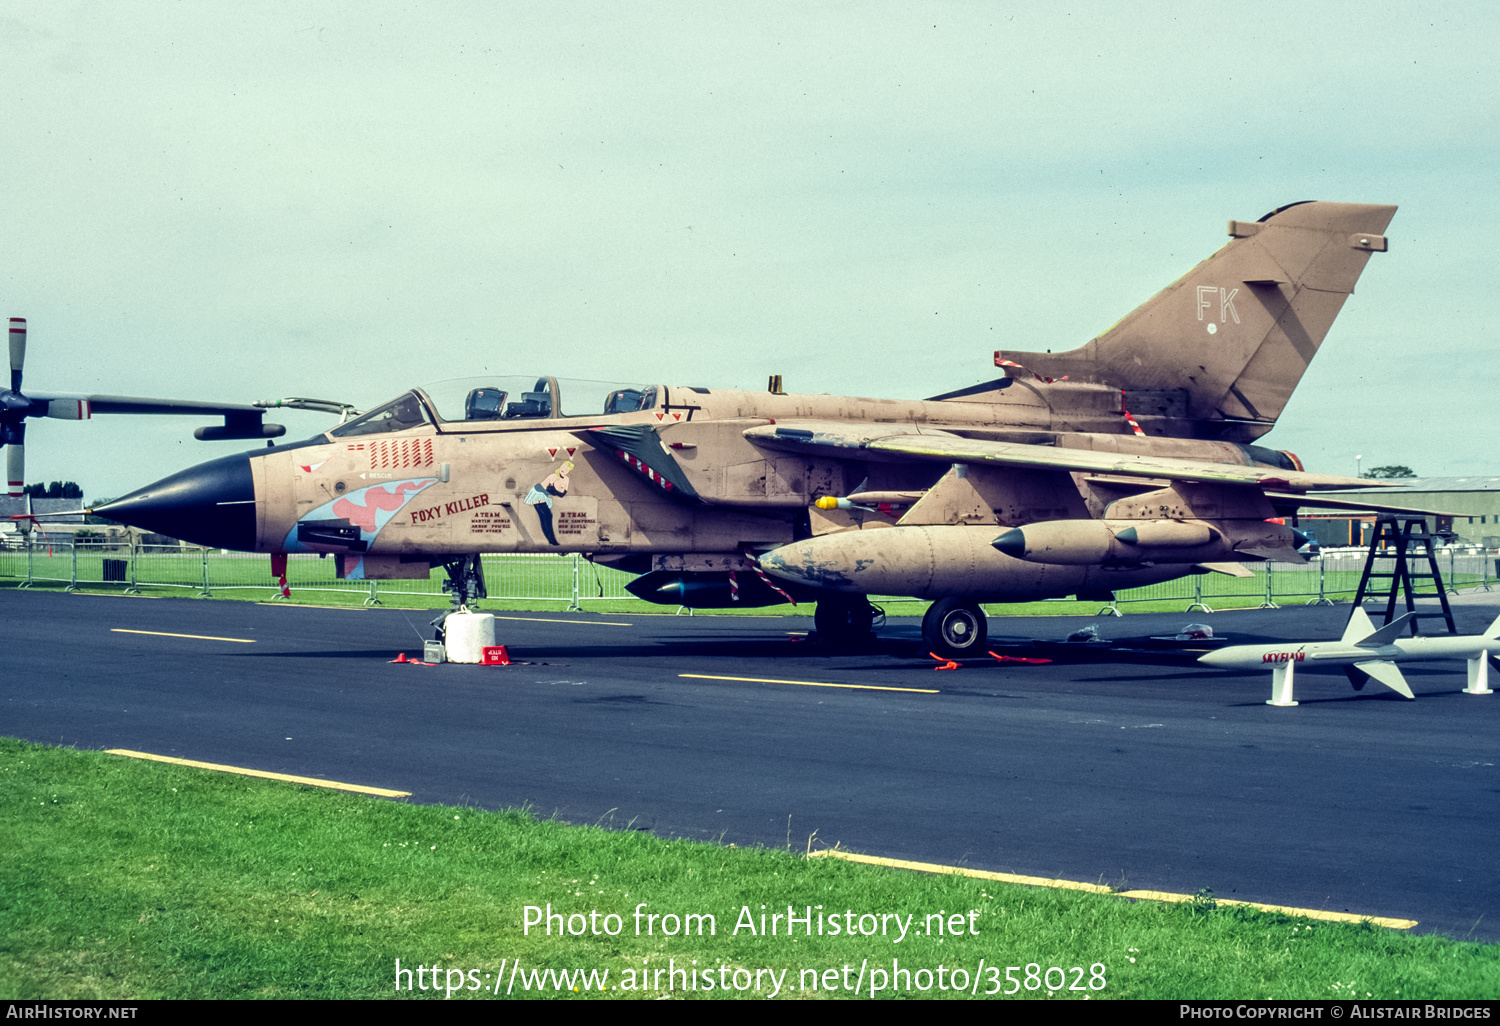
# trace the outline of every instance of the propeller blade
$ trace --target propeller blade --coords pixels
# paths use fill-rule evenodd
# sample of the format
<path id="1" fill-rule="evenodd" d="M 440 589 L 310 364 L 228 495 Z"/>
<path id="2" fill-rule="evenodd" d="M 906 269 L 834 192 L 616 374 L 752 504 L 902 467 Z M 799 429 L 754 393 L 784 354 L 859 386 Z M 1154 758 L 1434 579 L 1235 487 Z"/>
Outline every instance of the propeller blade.
<path id="1" fill-rule="evenodd" d="M 11 375 L 11 390 L 20 392 L 25 359 L 27 327 L 25 318 L 10 318 L 9 327 L 9 351 Z"/>
<path id="2" fill-rule="evenodd" d="M 92 405 L 88 399 L 52 399 L 48 401 L 46 416 L 53 419 L 80 420 L 90 419 L 92 414 L 91 409 Z"/>
<path id="3" fill-rule="evenodd" d="M 24 444 L 17 443 L 7 446 L 7 468 L 8 494 L 12 497 L 18 497 L 23 494 L 24 480 Z"/>

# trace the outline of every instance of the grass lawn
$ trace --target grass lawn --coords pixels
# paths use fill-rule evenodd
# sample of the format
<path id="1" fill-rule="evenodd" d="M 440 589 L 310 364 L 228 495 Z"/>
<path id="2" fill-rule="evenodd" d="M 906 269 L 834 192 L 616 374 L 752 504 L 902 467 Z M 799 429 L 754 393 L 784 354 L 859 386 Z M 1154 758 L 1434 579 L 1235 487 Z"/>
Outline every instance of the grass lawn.
<path id="1" fill-rule="evenodd" d="M 1500 995 L 1500 948 L 1356 924 L 1332 924 L 1198 901 L 1180 905 L 907 872 L 804 856 L 805 839 L 792 839 L 787 850 L 749 850 L 534 819 L 524 812 L 429 806 L 0 739 L 0 997 L 15 999 L 294 997 L 417 997 L 556 996 L 560 997 L 767 996 L 817 998 L 870 994 L 943 996 L 1011 990 L 1030 998 L 1493 998 Z M 714 933 L 682 935 L 686 914 L 714 916 Z M 810 905 L 814 935 L 784 929 L 788 904 L 799 919 Z M 762 907 L 783 917 L 775 937 L 760 933 Z M 636 935 L 635 912 L 641 904 L 652 933 Z M 834 917 L 857 930 L 832 935 L 827 923 Z M 397 989 L 396 961 L 413 973 Z"/>

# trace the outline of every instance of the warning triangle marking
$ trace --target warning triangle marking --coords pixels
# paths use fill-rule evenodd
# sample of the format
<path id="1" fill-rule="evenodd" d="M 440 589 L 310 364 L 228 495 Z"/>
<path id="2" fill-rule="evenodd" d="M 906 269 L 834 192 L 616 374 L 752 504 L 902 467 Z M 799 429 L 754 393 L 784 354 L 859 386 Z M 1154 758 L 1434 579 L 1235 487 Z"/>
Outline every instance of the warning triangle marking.
<path id="1" fill-rule="evenodd" d="M 576 453 L 576 447 L 567 447 L 566 450 L 568 456 L 571 457 Z"/>
<path id="2" fill-rule="evenodd" d="M 558 449 L 554 447 L 546 448 L 550 458 L 555 459 L 558 451 Z"/>

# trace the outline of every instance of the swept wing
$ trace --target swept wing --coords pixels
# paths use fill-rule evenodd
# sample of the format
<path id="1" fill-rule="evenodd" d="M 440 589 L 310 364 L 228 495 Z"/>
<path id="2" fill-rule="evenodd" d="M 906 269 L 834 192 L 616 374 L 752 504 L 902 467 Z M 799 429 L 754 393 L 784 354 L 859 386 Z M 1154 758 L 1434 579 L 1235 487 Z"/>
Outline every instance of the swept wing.
<path id="1" fill-rule="evenodd" d="M 937 462 L 1012 466 L 1175 481 L 1249 485 L 1286 492 L 1388 487 L 1386 482 L 1273 468 L 1210 463 L 1177 458 L 1121 454 L 1051 446 L 967 438 L 945 431 L 911 425 L 868 425 L 813 421 L 779 421 L 774 424 L 750 428 L 743 434 L 757 446 L 807 455 L 844 456 L 896 460 L 911 459 Z"/>

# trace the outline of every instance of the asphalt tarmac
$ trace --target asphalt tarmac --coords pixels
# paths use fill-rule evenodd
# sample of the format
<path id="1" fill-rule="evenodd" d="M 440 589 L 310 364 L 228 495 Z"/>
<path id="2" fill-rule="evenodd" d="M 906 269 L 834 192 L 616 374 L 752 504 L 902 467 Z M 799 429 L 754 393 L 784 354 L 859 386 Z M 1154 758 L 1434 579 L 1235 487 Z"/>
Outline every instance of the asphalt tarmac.
<path id="1" fill-rule="evenodd" d="M 1373 684 L 1356 694 L 1340 671 L 1297 673 L 1297 708 L 1270 708 L 1270 672 L 1212 671 L 1170 654 L 1128 656 L 1117 662 L 975 663 L 944 673 L 921 651 L 917 621 L 893 620 L 873 653 L 826 653 L 804 638 L 811 618 L 498 613 L 498 635 L 518 664 L 508 667 L 391 665 L 398 651 L 417 656 L 432 613 L 0 591 L 5 670 L 0 676 L 0 734 L 58 745 L 126 749 L 414 792 L 411 801 L 529 808 L 543 817 L 744 845 L 841 847 L 876 855 L 1075 880 L 1399 918 L 1456 938 L 1500 940 L 1500 880 L 1487 866 L 1500 841 L 1499 696 L 1467 696 L 1462 661 L 1403 665 L 1415 703 Z M 1242 640 L 1337 638 L 1348 606 L 1192 614 L 1135 614 L 1122 619 L 998 618 L 990 622 L 995 640 L 1056 639 L 1090 621 L 1108 638 L 1169 634 L 1195 620 Z M 1500 610 L 1486 595 L 1456 608 L 1461 632 L 1480 633 Z"/>

